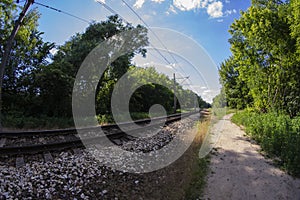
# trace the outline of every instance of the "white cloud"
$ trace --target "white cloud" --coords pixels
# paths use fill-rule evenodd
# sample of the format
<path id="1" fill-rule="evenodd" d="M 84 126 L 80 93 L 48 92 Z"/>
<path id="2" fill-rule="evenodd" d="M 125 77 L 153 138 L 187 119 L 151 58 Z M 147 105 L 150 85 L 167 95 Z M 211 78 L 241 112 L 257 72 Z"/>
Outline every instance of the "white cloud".
<path id="1" fill-rule="evenodd" d="M 201 6 L 201 1 L 203 0 L 173 0 L 173 2 L 174 6 L 183 11 L 188 11 L 193 9 L 200 8 Z"/>
<path id="2" fill-rule="evenodd" d="M 168 15 L 172 13 L 177 14 L 177 11 L 176 11 L 174 6 L 172 5 L 171 4 L 169 8 L 166 12 L 167 16 Z"/>
<path id="3" fill-rule="evenodd" d="M 209 103 L 212 103 L 213 98 L 218 94 L 220 93 L 220 90 L 218 89 L 209 89 L 211 90 L 206 90 L 202 92 L 198 93 L 203 99 Z"/>
<path id="4" fill-rule="evenodd" d="M 226 10 L 225 13 L 226 16 L 237 13 L 238 12 L 234 9 L 232 10 Z"/>
<path id="5" fill-rule="evenodd" d="M 142 7 L 145 2 L 145 0 L 137 0 L 135 4 L 134 3 L 134 7 L 138 9 Z"/>
<path id="6" fill-rule="evenodd" d="M 221 22 L 225 21 L 222 19 L 218 19 L 217 22 L 221 23 Z"/>
<path id="7" fill-rule="evenodd" d="M 211 1 L 212 0 L 202 0 L 201 3 L 200 7 L 202 8 L 206 8 Z"/>
<path id="8" fill-rule="evenodd" d="M 218 88 L 209 88 L 205 86 L 201 85 L 195 85 L 191 84 L 189 89 L 191 89 L 199 95 L 206 101 L 209 103 L 212 103 L 212 99 L 218 94 L 220 93 L 220 89 Z"/>
<path id="9" fill-rule="evenodd" d="M 208 5 L 207 10 L 208 15 L 213 18 L 218 18 L 223 16 L 223 10 L 222 12 L 223 6 L 222 2 L 218 1 L 217 1 L 215 2 L 214 2 Z"/>
<path id="10" fill-rule="evenodd" d="M 161 3 L 165 1 L 166 0 L 150 0 L 157 3 Z"/>
<path id="11" fill-rule="evenodd" d="M 105 4 L 105 0 L 95 0 L 95 2 L 99 2 Z"/>
<path id="12" fill-rule="evenodd" d="M 134 7 L 138 9 L 142 7 L 145 2 L 145 0 L 136 0 L 135 5 L 134 3 Z M 153 2 L 157 3 L 161 3 L 165 1 L 166 0 L 150 0 Z M 104 0 L 98 0 L 101 1 L 106 1 Z"/>
<path id="13" fill-rule="evenodd" d="M 223 13 L 223 4 L 221 1 L 215 0 L 173 0 L 173 1 L 166 12 L 164 12 L 168 15 L 173 14 L 177 14 L 178 10 L 183 11 L 187 11 L 194 10 L 200 8 L 206 9 L 208 15 L 212 18 L 219 18 L 224 16 L 225 13 L 225 15 L 229 15 L 237 12 L 236 11 L 235 9 L 231 10 L 228 10 Z M 137 9 L 141 8 L 147 0 L 136 0 L 134 6 Z M 151 0 L 152 2 L 159 3 L 165 2 L 165 0 Z M 225 0 L 226 4 L 230 2 L 230 0 Z M 99 0 L 97 1 L 101 1 L 105 2 L 105 0 Z M 219 22 L 221 22 L 220 19 Z"/>

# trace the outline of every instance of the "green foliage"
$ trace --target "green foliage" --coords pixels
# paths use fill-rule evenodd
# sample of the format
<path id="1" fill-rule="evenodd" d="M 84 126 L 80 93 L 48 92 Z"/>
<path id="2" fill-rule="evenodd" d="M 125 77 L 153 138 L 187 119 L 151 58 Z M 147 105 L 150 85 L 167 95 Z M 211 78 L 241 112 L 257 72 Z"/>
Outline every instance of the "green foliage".
<path id="1" fill-rule="evenodd" d="M 227 106 L 227 102 L 226 95 L 224 91 L 224 89 L 223 87 L 220 94 L 219 94 L 215 97 L 214 97 L 212 105 L 215 108 L 223 108 Z"/>
<path id="2" fill-rule="evenodd" d="M 20 129 L 46 129 L 61 128 L 65 128 L 74 127 L 74 123 L 72 118 L 65 118 L 61 117 L 57 118 L 44 116 L 36 117 L 32 117 L 28 116 L 28 117 L 24 116 L 22 112 L 12 111 L 14 112 L 10 112 L 4 116 L 3 116 L 2 120 L 3 122 L 3 126 L 7 128 Z"/>
<path id="3" fill-rule="evenodd" d="M 152 67 L 144 69 L 142 68 L 131 68 L 130 75 L 128 78 L 129 82 L 133 83 L 132 87 L 136 87 L 135 83 L 136 84 L 140 83 L 145 84 L 136 90 L 130 100 L 130 104 L 129 105 L 130 111 L 135 112 L 148 112 L 151 106 L 155 104 L 160 104 L 165 108 L 168 113 L 172 112 L 173 106 L 173 92 L 169 89 L 163 85 L 170 87 L 168 88 L 173 88 L 173 83 L 165 74 L 160 74 Z M 154 83 L 151 82 L 156 82 Z"/>
<path id="4" fill-rule="evenodd" d="M 3 124 L 8 127 L 25 128 L 34 128 L 47 127 L 56 122 L 58 127 L 63 127 L 66 125 L 71 125 L 68 120 L 72 118 L 72 93 L 76 75 L 83 61 L 90 52 L 102 42 L 115 35 L 121 33 L 125 33 L 129 30 L 134 34 L 128 42 L 128 46 L 133 47 L 130 53 L 121 56 L 107 66 L 106 70 L 100 79 L 97 88 L 95 100 L 96 100 L 96 106 L 97 118 L 100 123 L 108 123 L 113 122 L 111 111 L 111 96 L 114 88 L 119 79 L 128 71 L 135 69 L 135 66 L 130 69 L 132 58 L 137 54 L 146 55 L 146 50 L 143 48 L 148 45 L 147 29 L 139 25 L 135 27 L 130 24 L 124 23 L 117 15 L 108 17 L 106 21 L 90 24 L 86 29 L 84 33 L 78 33 L 73 36 L 61 46 L 56 46 L 57 52 L 54 56 L 50 55 L 49 51 L 54 47 L 53 43 L 43 42 L 42 37 L 43 33 L 38 31 L 38 21 L 40 14 L 33 8 L 25 17 L 23 23 L 18 32 L 13 46 L 10 59 L 6 68 L 3 85 Z M 173 92 L 169 89 L 160 85 L 167 85 L 173 88 L 173 82 L 167 76 L 160 74 L 153 68 L 147 69 L 139 69 L 134 72 L 131 78 L 136 80 L 143 81 L 145 85 L 137 90 L 131 98 L 130 106 L 130 110 L 134 119 L 147 116 L 149 109 L 154 104 L 160 104 L 164 106 L 168 113 L 171 113 L 173 106 Z M 3 54 L 3 49 L 12 29 L 20 8 L 11 0 L 2 0 L 0 4 L 0 58 Z M 181 97 L 187 97 L 183 105 L 184 108 L 192 108 L 194 105 L 194 100 L 195 95 L 192 91 L 183 89 L 180 85 L 177 84 L 177 94 Z M 209 106 L 197 95 L 197 99 L 201 107 Z M 150 79 L 157 80 L 157 84 L 153 84 L 149 82 Z M 87 121 L 92 119 L 82 119 Z"/>
<path id="5" fill-rule="evenodd" d="M 167 75 L 161 74 L 156 71 L 154 67 L 142 68 L 132 66 L 129 69 L 126 78 L 128 84 L 118 85 L 118 91 L 126 91 L 126 89 L 131 88 L 130 90 L 134 91 L 133 95 L 131 96 L 129 104 L 129 108 L 130 112 L 142 112 L 147 113 L 151 107 L 156 104 L 162 105 L 168 114 L 173 113 L 174 101 L 174 96 L 173 89 L 174 85 L 173 81 Z M 207 106 L 205 102 L 200 97 L 190 90 L 184 89 L 176 82 L 176 96 L 184 101 L 179 105 L 177 101 L 177 108 L 186 109 L 190 109 L 194 108 L 195 102 L 198 99 L 201 108 Z M 103 98 L 103 93 L 99 93 L 97 97 L 99 99 Z M 123 104 L 123 99 L 121 97 L 118 104 Z M 138 87 L 139 88 L 135 90 L 133 89 Z M 143 85 L 140 87 L 137 86 Z"/>
<path id="6" fill-rule="evenodd" d="M 193 173 L 193 178 L 188 189 L 186 190 L 185 197 L 186 200 L 196 200 L 200 198 L 198 197 L 201 197 L 206 184 L 206 177 L 208 172 L 209 166 L 209 158 L 206 157 L 201 159 L 199 158 L 198 158 L 195 169 Z"/>
<path id="7" fill-rule="evenodd" d="M 122 20 L 120 20 L 117 15 L 108 17 L 108 20 L 98 23 L 91 24 L 84 33 L 75 35 L 63 45 L 58 48 L 58 51 L 53 58 L 53 62 L 52 63 L 41 68 L 37 73 L 37 85 L 39 86 L 41 102 L 43 102 L 43 113 L 48 116 L 63 116 L 70 117 L 72 114 L 71 101 L 74 82 L 77 72 L 86 56 L 98 45 L 109 38 L 124 31 L 139 28 L 138 35 L 142 38 L 139 43 L 135 52 L 120 57 L 109 65 L 104 74 L 99 81 L 96 98 L 96 105 L 97 114 L 104 115 L 111 113 L 111 107 L 110 103 L 111 99 L 111 94 L 115 84 L 122 75 L 126 73 L 131 64 L 131 60 L 136 53 L 140 53 L 145 56 L 145 50 L 142 48 L 148 43 L 146 34 L 147 30 L 140 26 L 134 27 L 128 24 L 124 24 Z"/>
<path id="8" fill-rule="evenodd" d="M 111 115 L 105 114 L 107 115 L 97 115 L 97 119 L 100 125 L 101 124 L 108 124 L 115 123 L 113 119 L 112 115 Z"/>
<path id="9" fill-rule="evenodd" d="M 290 116 L 296 116 L 300 111 L 300 82 L 298 76 L 300 72 L 299 52 L 296 51 L 299 49 L 299 17 L 299 1 L 284 2 L 278 1 L 255 0 L 247 11 L 241 13 L 241 17 L 232 24 L 229 31 L 232 37 L 229 41 L 231 45 L 232 56 L 227 60 L 223 62 L 219 71 L 223 87 L 226 94 L 228 106 L 241 109 L 253 106 L 257 109 L 265 112 L 274 110 L 287 112 Z"/>
<path id="10" fill-rule="evenodd" d="M 291 0 L 290 2 L 290 6 L 289 10 L 291 14 L 290 16 L 289 14 L 289 22 L 291 25 L 291 35 L 295 40 L 296 38 L 297 46 L 297 57 L 299 61 L 300 59 L 300 1 L 298 0 Z"/>
<path id="11" fill-rule="evenodd" d="M 206 185 L 207 177 L 207 175 L 209 171 L 210 157 L 209 155 L 205 157 L 200 159 L 199 156 L 199 149 L 200 149 L 206 134 L 208 130 L 211 123 L 212 123 L 210 118 L 206 119 L 204 119 L 196 125 L 197 129 L 198 129 L 198 133 L 195 138 L 193 143 L 187 152 L 191 152 L 189 154 L 192 158 L 192 163 L 191 161 L 192 166 L 186 169 L 190 170 L 189 174 L 191 177 L 188 187 L 186 187 L 185 191 L 185 195 L 184 199 L 189 200 L 195 200 L 199 199 L 203 196 L 203 192 Z M 187 175 L 186 179 L 190 178 Z"/>
<path id="12" fill-rule="evenodd" d="M 261 145 L 262 149 L 272 156 L 280 157 L 283 163 L 283 166 L 291 173 L 295 175 L 300 175 L 300 116 L 292 119 L 288 116 L 283 114 L 279 114 L 274 112 L 263 114 L 257 112 L 251 111 L 243 111 L 237 113 L 232 117 L 232 121 L 237 124 L 245 126 L 246 132 L 253 138 Z"/>
<path id="13" fill-rule="evenodd" d="M 224 61 L 225 62 L 221 64 L 221 67 L 219 71 L 220 76 L 220 80 L 223 86 L 223 90 L 222 90 L 221 94 L 223 97 L 223 99 L 226 95 L 226 100 L 216 99 L 216 102 L 222 103 L 219 101 L 223 101 L 223 105 L 218 105 L 221 107 L 227 105 L 232 108 L 243 109 L 248 105 L 251 104 L 252 100 L 251 96 L 249 94 L 249 89 L 246 84 L 239 76 L 239 71 L 237 70 L 238 64 L 237 66 L 237 61 L 234 60 L 234 57 L 230 57 L 229 59 Z"/>
<path id="14" fill-rule="evenodd" d="M 21 111 L 26 115 L 35 112 L 34 105 L 38 103 L 37 92 L 38 94 L 38 89 L 35 84 L 36 75 L 34 70 L 47 63 L 46 59 L 48 56 L 50 49 L 53 48 L 53 43 L 44 42 L 42 39 L 42 32 L 37 31 L 38 23 L 38 19 L 40 16 L 37 10 L 32 10 L 27 13 L 17 34 L 10 54 L 10 58 L 4 72 L 3 83 L 3 113 L 7 112 L 11 110 L 16 110 Z M 14 22 L 18 16 L 18 6 L 12 1 L 10 0 L 0 1 L 0 58 L 2 58 L 6 41 L 10 35 L 14 25 Z"/>
<path id="15" fill-rule="evenodd" d="M 224 90 L 226 94 L 228 105 L 235 108 L 250 108 L 250 110 L 235 114 L 232 119 L 236 123 L 245 126 L 246 130 L 253 138 L 259 142 L 263 149 L 271 155 L 280 157 L 282 160 L 287 170 L 296 175 L 300 175 L 300 132 L 299 128 L 300 100 L 300 81 L 299 77 L 300 69 L 299 48 L 300 50 L 300 31 L 299 27 L 300 5 L 298 0 L 293 0 L 284 2 L 276 0 L 269 1 L 263 0 L 253 0 L 252 5 L 247 11 L 241 13 L 241 18 L 235 21 L 231 26 L 230 32 L 232 37 L 229 41 L 231 45 L 232 56 L 221 65 L 220 73 L 221 81 Z"/>

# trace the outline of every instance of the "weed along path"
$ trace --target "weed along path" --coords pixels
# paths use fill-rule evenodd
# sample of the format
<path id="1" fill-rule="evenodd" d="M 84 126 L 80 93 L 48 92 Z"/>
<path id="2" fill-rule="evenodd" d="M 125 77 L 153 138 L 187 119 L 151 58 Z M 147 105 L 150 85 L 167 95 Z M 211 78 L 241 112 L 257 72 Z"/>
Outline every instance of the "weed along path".
<path id="1" fill-rule="evenodd" d="M 211 153 L 211 159 L 210 170 L 207 176 L 207 185 L 204 191 L 203 199 L 208 199 L 215 200 L 219 199 L 232 200 L 238 199 L 247 200 L 257 199 L 268 200 L 283 199 L 300 200 L 300 180 L 290 176 L 273 165 L 271 161 L 266 159 L 259 153 L 260 147 L 252 142 L 239 127 L 232 123 L 229 118 L 233 115 L 227 115 L 221 120 L 225 120 L 223 125 L 219 122 L 214 126 L 223 126 L 216 129 L 221 131 L 220 137 L 214 149 Z"/>

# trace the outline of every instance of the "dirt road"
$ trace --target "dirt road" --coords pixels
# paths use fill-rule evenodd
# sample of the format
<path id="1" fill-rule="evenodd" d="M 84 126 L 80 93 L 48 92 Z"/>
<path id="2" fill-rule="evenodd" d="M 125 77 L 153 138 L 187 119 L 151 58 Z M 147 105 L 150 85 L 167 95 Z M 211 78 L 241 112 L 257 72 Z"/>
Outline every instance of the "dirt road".
<path id="1" fill-rule="evenodd" d="M 247 200 L 257 199 L 268 200 L 283 199 L 300 200 L 300 180 L 293 178 L 273 165 L 271 161 L 264 158 L 259 152 L 260 147 L 249 140 L 249 138 L 245 137 L 245 133 L 236 125 L 230 122 L 230 117 L 233 115 L 227 115 L 221 120 L 225 120 L 223 125 L 219 122 L 214 126 L 222 126 L 215 130 L 221 130 L 221 135 L 212 153 L 210 171 L 207 178 L 207 185 L 202 199 L 208 199 L 215 200 L 219 199 L 232 200 L 238 199 Z"/>

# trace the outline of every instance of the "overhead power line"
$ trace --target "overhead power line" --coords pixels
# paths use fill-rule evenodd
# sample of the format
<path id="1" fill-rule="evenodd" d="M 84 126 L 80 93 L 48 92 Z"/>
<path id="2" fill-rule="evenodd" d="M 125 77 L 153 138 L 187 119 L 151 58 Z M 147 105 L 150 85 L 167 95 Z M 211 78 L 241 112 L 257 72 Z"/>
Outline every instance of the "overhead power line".
<path id="1" fill-rule="evenodd" d="M 87 20 L 72 14 L 68 12 L 64 11 L 61 10 L 47 5 L 34 1 L 34 4 L 36 4 L 40 6 L 45 7 L 52 10 L 59 12 L 72 17 L 77 19 L 86 23 L 91 24 L 91 22 Z"/>
<path id="2" fill-rule="evenodd" d="M 123 17 L 110 7 L 110 6 L 103 2 L 99 1 L 96 1 L 100 4 L 106 9 L 111 12 L 111 13 L 119 16 L 122 20 L 128 24 L 132 24 L 130 23 Z M 151 47 L 164 59 L 167 63 L 167 64 L 171 66 L 171 62 L 158 50 L 155 46 L 150 43 L 150 47 Z M 145 24 L 144 19 L 143 22 L 148 29 L 149 29 L 149 26 Z"/>
<path id="3" fill-rule="evenodd" d="M 130 22 L 129 22 L 123 17 L 119 14 L 113 9 L 105 3 L 101 1 L 95 1 L 100 4 L 106 9 L 110 12 L 115 15 L 118 15 L 125 23 L 130 24 Z"/>
<path id="4" fill-rule="evenodd" d="M 125 0 L 122 0 L 125 5 L 137 16 L 148 29 L 149 30 L 152 32 L 155 37 L 163 47 L 173 59 L 176 62 L 174 63 L 178 63 L 176 59 L 170 52 L 168 49 L 163 43 L 158 36 L 151 28 L 142 18 Z M 81 21 L 86 23 L 91 24 L 91 22 L 83 18 L 62 10 L 34 1 L 33 3 L 37 4 L 38 5 L 55 11 L 69 16 L 77 19 Z M 110 12 L 115 15 L 118 15 L 125 23 L 130 24 L 132 24 L 130 22 L 123 17 L 117 12 L 115 10 L 105 3 L 100 1 L 95 1 L 97 2 Z M 154 49 L 163 59 L 163 60 L 175 70 L 172 64 L 161 52 L 161 51 L 152 44 L 150 42 L 150 47 Z"/>
<path id="5" fill-rule="evenodd" d="M 186 75 L 185 71 L 182 68 L 177 60 L 174 56 L 164 44 L 156 33 L 156 32 L 152 30 L 152 29 L 146 22 L 126 1 L 127 0 L 122 0 L 123 3 L 134 13 L 147 28 L 151 31 L 154 36 L 162 46 L 167 52 L 173 60 L 175 65 L 177 64 L 178 66 L 185 75 Z M 176 71 L 176 70 L 173 66 L 171 62 L 164 56 L 163 56 L 164 58 L 171 67 Z M 153 47 L 162 57 L 162 54 L 153 46 Z"/>
<path id="6" fill-rule="evenodd" d="M 18 0 L 14 1 L 14 3 L 22 3 L 26 1 L 27 0 Z"/>
<path id="7" fill-rule="evenodd" d="M 176 63 L 178 63 L 176 59 L 170 52 L 168 49 L 160 39 L 158 36 L 145 21 L 128 3 L 124 0 L 121 1 L 138 17 L 142 22 L 152 33 L 162 46 L 169 54 L 175 62 Z M 170 62 L 169 64 L 171 64 Z"/>

